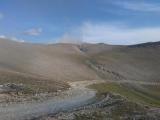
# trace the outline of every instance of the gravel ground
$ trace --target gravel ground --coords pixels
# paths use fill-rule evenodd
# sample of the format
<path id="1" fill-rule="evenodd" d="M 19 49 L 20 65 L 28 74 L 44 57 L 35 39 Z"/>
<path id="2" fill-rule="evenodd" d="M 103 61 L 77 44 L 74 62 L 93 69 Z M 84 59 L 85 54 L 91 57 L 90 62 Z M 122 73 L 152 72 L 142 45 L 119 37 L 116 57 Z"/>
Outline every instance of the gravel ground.
<path id="1" fill-rule="evenodd" d="M 61 93 L 57 96 L 51 99 L 41 102 L 29 102 L 31 103 L 26 102 L 22 103 L 6 104 L 1 104 L 0 107 L 0 119 L 3 120 L 29 120 L 37 117 L 42 116 L 49 114 L 51 114 L 75 108 L 85 105 L 91 102 L 93 102 L 92 101 L 96 95 L 96 93 L 95 91 L 88 88 L 86 88 L 86 86 L 94 83 L 101 82 L 100 81 L 93 81 L 84 81 L 74 82 L 70 83 L 71 87 L 68 91 L 65 91 Z"/>

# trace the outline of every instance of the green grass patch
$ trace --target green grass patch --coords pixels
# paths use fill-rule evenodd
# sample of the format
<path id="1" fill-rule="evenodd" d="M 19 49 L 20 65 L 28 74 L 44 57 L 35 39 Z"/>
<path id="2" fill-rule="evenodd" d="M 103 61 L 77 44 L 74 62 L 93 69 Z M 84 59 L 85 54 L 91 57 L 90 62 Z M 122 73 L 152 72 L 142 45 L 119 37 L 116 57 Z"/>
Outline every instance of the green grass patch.
<path id="1" fill-rule="evenodd" d="M 89 114 L 90 113 L 78 114 L 73 115 L 75 116 L 74 120 L 105 120 L 105 118 L 106 116 L 102 113 L 98 111 L 94 112 Z"/>
<path id="2" fill-rule="evenodd" d="M 150 106 L 160 107 L 160 100 L 152 97 L 148 95 L 144 94 L 142 93 L 144 92 L 137 91 L 134 89 L 127 87 L 126 85 L 114 83 L 102 83 L 98 84 L 94 84 L 90 86 L 89 87 L 97 90 L 99 95 L 102 94 L 107 93 L 105 92 L 110 92 L 115 94 L 115 93 L 120 95 L 126 98 L 131 101 L 138 103 L 139 103 Z"/>

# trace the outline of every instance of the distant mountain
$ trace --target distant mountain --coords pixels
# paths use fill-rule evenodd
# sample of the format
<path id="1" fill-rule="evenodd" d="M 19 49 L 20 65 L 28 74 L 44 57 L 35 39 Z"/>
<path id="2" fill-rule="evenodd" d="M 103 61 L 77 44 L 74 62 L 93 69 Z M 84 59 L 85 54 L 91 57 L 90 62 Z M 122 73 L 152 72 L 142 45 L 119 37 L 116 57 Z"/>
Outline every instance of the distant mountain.
<path id="1" fill-rule="evenodd" d="M 124 80 L 138 81 L 153 82 L 160 82 L 160 46 L 159 48 L 160 42 L 148 43 L 141 44 L 137 45 L 127 46 L 118 46 L 103 44 L 104 43 L 96 44 L 83 44 L 79 45 L 73 44 L 65 44 L 61 43 L 59 44 L 45 45 L 41 44 L 21 43 L 8 40 L 4 39 L 0 39 L 0 74 L 7 70 L 7 74 L 12 73 L 19 75 L 33 76 L 37 78 L 37 77 L 44 78 L 44 80 L 61 81 L 91 80 L 96 79 L 105 79 L 117 81 Z M 0 80 L 2 79 L 0 75 Z"/>
<path id="2" fill-rule="evenodd" d="M 160 75 L 159 77 L 160 71 L 160 42 L 155 42 L 151 43 L 147 43 L 129 46 L 118 46 L 102 44 L 95 44 L 83 45 L 81 46 L 81 50 L 89 56 L 90 56 L 90 60 L 89 63 L 92 69 L 94 69 L 102 78 L 106 79 L 119 81 L 120 80 L 142 81 L 149 82 L 160 82 Z"/>
<path id="3" fill-rule="evenodd" d="M 43 76 L 43 77 L 60 81 L 74 80 L 73 81 L 77 80 L 94 79 L 98 78 L 98 77 L 93 70 L 91 70 L 87 65 L 86 67 L 85 60 L 88 58 L 78 49 L 77 45 L 71 44 L 61 44 L 47 45 L 39 44 L 21 43 L 3 39 L 3 41 L 1 38 L 0 43 L 0 68 L 1 70 L 5 69 L 22 73 L 25 73 L 34 75 Z"/>
<path id="4" fill-rule="evenodd" d="M 139 44 L 133 45 L 128 46 L 130 47 L 160 47 L 160 41 L 156 42 L 150 42 Z"/>

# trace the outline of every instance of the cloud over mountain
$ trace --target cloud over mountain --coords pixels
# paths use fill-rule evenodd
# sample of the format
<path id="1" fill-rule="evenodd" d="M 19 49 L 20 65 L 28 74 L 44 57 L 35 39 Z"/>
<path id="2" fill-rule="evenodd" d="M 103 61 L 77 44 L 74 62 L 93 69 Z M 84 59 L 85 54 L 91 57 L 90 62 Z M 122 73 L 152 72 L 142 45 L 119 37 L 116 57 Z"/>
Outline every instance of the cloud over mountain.
<path id="1" fill-rule="evenodd" d="M 42 28 L 34 28 L 27 30 L 24 32 L 23 33 L 23 34 L 31 36 L 39 36 L 42 32 L 43 31 Z"/>

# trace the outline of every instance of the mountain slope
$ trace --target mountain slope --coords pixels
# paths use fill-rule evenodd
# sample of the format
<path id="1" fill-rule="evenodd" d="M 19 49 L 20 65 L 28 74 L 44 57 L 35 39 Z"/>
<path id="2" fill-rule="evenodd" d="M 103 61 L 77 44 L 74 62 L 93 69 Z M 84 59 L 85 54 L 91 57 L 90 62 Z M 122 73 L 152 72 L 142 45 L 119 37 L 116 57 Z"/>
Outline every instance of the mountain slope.
<path id="1" fill-rule="evenodd" d="M 107 49 L 107 47 L 111 47 L 112 46 L 104 45 L 98 45 L 95 47 L 97 45 L 93 45 L 94 47 L 87 47 L 87 51 L 84 53 L 91 57 L 90 58 L 87 62 L 90 67 L 91 68 L 96 71 L 99 76 L 108 81 L 106 84 L 104 84 L 94 85 L 93 88 L 103 93 L 108 92 L 115 93 L 120 95 L 128 99 L 129 100 L 134 102 L 156 107 L 159 107 L 160 103 L 160 95 L 159 91 L 160 85 L 160 60 L 160 49 L 159 42 L 155 42 L 157 43 L 148 43 L 130 46 L 115 46 L 111 48 L 113 49 Z M 106 47 L 106 49 L 101 49 L 100 50 L 101 46 Z M 93 52 L 88 52 L 88 51 L 92 51 Z"/>
<path id="2" fill-rule="evenodd" d="M 94 71 L 88 68 L 83 62 L 86 58 L 86 57 L 82 52 L 77 49 L 76 45 L 69 44 L 65 44 L 45 45 L 38 44 L 20 43 L 7 40 L 0 40 L 0 69 L 6 69 L 24 73 L 36 75 L 46 77 L 44 78 L 54 79 L 60 81 L 75 80 L 79 80 L 92 79 L 97 78 L 97 75 L 95 75 Z"/>
<path id="3" fill-rule="evenodd" d="M 148 43 L 130 46 L 118 46 L 103 44 L 84 44 L 80 45 L 70 44 L 58 44 L 48 45 L 38 44 L 20 43 L 8 40 L 0 39 L 0 70 L 8 70 L 32 75 L 41 76 L 45 78 L 52 79 L 59 81 L 64 81 L 71 80 L 71 81 L 78 80 L 83 80 L 100 79 L 101 76 L 103 79 L 120 80 L 135 80 L 149 82 L 159 82 L 160 76 L 159 77 L 160 69 L 159 65 L 160 63 L 160 49 L 159 42 L 153 43 Z"/>
<path id="4" fill-rule="evenodd" d="M 109 88 L 115 88 L 118 91 L 125 89 L 123 88 L 130 90 L 125 97 L 133 99 L 132 97 L 136 98 L 137 101 L 142 101 L 142 103 L 145 103 L 157 105 L 157 102 L 153 103 L 153 101 L 159 101 L 159 95 L 160 79 L 160 66 L 160 49 L 159 42 L 153 43 L 148 43 L 136 45 L 128 46 L 118 46 L 103 44 L 83 44 L 79 45 L 71 44 L 57 44 L 49 45 L 39 44 L 21 43 L 8 40 L 4 39 L 0 39 L 0 84 L 12 83 L 19 84 L 23 84 L 35 92 L 51 92 L 56 91 L 59 89 L 65 89 L 69 87 L 67 84 L 68 81 L 89 80 L 98 80 L 102 79 L 116 83 L 112 85 L 112 84 L 103 85 L 99 87 L 106 91 L 106 85 Z"/>
<path id="5" fill-rule="evenodd" d="M 102 74 L 100 75 L 106 79 L 121 80 L 133 80 L 149 82 L 160 82 L 160 75 L 159 77 L 160 71 L 160 66 L 159 68 L 160 63 L 159 58 L 160 60 L 160 46 L 156 44 L 157 45 L 144 44 L 146 45 L 141 44 L 136 47 L 134 46 L 114 46 L 114 49 L 112 46 L 112 49 L 103 50 L 97 53 L 96 51 L 95 53 L 85 52 L 90 58 L 89 64 L 98 72 Z"/>

